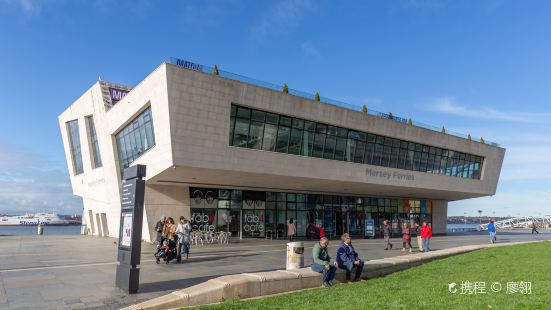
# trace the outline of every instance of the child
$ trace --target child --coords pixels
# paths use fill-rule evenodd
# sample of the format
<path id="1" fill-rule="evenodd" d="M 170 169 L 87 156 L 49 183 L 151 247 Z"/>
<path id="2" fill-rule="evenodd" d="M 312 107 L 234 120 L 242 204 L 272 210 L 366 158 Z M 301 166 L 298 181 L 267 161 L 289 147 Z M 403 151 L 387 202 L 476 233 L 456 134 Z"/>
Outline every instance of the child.
<path id="1" fill-rule="evenodd" d="M 156 258 L 157 263 L 159 262 L 160 258 L 164 257 L 170 249 L 169 242 L 168 240 L 164 240 L 162 245 L 159 249 L 157 253 Z"/>

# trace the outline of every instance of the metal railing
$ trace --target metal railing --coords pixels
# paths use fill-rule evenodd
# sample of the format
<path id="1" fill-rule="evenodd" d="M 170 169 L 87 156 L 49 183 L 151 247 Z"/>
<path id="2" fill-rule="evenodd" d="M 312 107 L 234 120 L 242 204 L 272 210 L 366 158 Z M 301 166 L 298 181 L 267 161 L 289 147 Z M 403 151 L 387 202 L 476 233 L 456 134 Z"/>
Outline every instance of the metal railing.
<path id="1" fill-rule="evenodd" d="M 525 228 L 530 228 L 529 225 L 534 224 L 539 228 L 545 228 L 551 226 L 551 215 L 546 215 L 544 216 L 540 216 L 538 217 L 532 216 L 516 217 L 504 220 L 494 222 L 495 227 L 498 229 L 504 229 Z M 478 230 L 488 230 L 488 223 L 484 224 L 478 225 Z"/>
<path id="2" fill-rule="evenodd" d="M 222 77 L 253 85 L 282 92 L 283 87 L 284 86 L 263 81 L 222 70 L 218 70 L 218 75 Z M 404 124 L 408 124 L 437 132 L 442 132 L 442 128 L 426 124 L 406 118 L 369 109 L 365 112 L 370 115 L 395 121 Z M 214 74 L 214 67 L 194 63 L 177 58 L 171 57 L 167 62 L 188 69 L 210 74 Z M 320 96 L 320 101 L 324 103 L 356 111 L 361 111 L 362 107 L 326 97 Z M 288 93 L 293 95 L 312 100 L 315 100 L 315 95 L 310 93 L 290 88 L 288 88 Z M 454 136 L 465 139 L 469 139 L 469 135 L 463 134 L 445 129 L 445 134 Z M 470 140 L 478 142 L 482 141 L 481 137 L 470 136 Z M 483 143 L 494 146 L 500 146 L 497 143 L 486 140 Z"/>

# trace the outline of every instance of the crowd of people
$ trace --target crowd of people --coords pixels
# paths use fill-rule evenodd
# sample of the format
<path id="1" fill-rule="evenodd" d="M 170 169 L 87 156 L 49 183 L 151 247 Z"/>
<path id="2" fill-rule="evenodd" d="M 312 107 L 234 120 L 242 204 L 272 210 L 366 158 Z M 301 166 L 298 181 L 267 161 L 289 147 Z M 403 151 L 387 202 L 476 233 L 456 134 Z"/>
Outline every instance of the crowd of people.
<path id="1" fill-rule="evenodd" d="M 179 264 L 182 260 L 182 254 L 185 254 L 185 260 L 189 259 L 189 255 L 191 240 L 192 227 L 188 220 L 184 216 L 180 216 L 178 225 L 176 225 L 173 218 L 162 216 L 155 226 L 157 246 L 157 250 L 154 255 L 158 264 L 162 258 L 167 264 L 175 258 Z"/>

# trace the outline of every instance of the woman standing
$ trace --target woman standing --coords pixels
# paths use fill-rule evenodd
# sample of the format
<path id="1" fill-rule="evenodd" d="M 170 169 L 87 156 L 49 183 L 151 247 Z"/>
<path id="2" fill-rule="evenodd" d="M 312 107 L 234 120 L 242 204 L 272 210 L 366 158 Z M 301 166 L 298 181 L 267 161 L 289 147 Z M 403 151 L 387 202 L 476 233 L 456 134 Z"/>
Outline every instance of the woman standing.
<path id="1" fill-rule="evenodd" d="M 164 229 L 163 227 L 162 237 L 167 240 L 174 241 L 174 235 L 176 227 L 173 218 L 169 217 L 168 217 L 165 224 Z"/>
<path id="2" fill-rule="evenodd" d="M 296 225 L 293 218 L 290 218 L 290 219 L 287 224 L 287 233 L 289 241 L 290 242 L 294 241 L 293 240 L 293 238 L 296 233 Z"/>
<path id="3" fill-rule="evenodd" d="M 178 237 L 177 250 L 177 262 L 181 262 L 181 256 L 182 252 L 186 254 L 186 261 L 189 257 L 189 251 L 191 239 L 191 232 L 192 228 L 188 220 L 183 216 L 180 217 L 180 222 L 177 227 L 175 232 Z"/>
<path id="4" fill-rule="evenodd" d="M 404 224 L 403 222 L 402 231 L 402 235 L 403 247 L 402 251 L 406 251 L 406 244 L 409 245 L 409 250 L 410 254 L 412 252 L 411 239 L 410 230 L 405 222 Z"/>

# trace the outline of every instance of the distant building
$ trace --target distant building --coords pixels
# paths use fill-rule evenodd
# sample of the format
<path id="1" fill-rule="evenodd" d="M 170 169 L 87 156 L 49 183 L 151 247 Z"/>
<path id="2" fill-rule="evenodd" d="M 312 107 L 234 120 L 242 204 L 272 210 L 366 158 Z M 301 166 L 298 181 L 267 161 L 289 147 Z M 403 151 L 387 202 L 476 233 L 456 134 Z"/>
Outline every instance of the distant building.
<path id="1" fill-rule="evenodd" d="M 153 227 L 163 214 L 177 219 L 181 215 L 190 218 L 195 229 L 216 231 L 227 230 L 243 238 L 285 235 L 286 221 L 295 218 L 298 236 L 305 236 L 308 225 L 318 224 L 333 238 L 345 232 L 363 236 L 366 228 L 366 219 L 374 220 L 374 231 L 379 234 L 383 219 L 389 219 L 397 232 L 400 222 L 411 223 L 425 219 L 432 224 L 434 233 L 445 233 L 448 201 L 494 195 L 505 152 L 503 148 L 411 125 L 404 121 L 380 117 L 259 86 L 254 83 L 210 74 L 200 65 L 183 65 L 181 61 L 174 64 L 163 63 L 134 88 L 98 81 L 58 117 L 74 194 L 82 197 L 84 205 L 83 221 L 90 234 L 116 237 L 119 233 L 121 170 L 135 164 L 147 165 L 143 240 L 150 240 L 154 235 Z"/>

